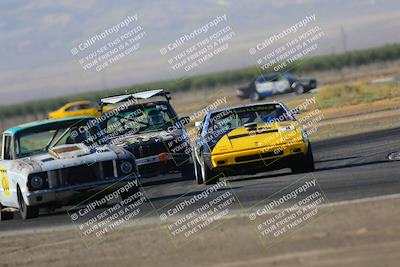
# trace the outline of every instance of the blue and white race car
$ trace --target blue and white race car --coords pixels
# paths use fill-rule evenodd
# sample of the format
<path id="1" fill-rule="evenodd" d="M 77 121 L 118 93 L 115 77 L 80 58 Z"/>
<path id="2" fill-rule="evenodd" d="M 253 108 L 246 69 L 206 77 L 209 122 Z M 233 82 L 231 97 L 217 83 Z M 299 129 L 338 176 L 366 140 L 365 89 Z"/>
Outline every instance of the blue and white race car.
<path id="1" fill-rule="evenodd" d="M 312 78 L 304 78 L 300 79 L 291 74 L 287 73 L 283 73 L 273 72 L 274 73 L 265 74 L 258 77 L 252 81 L 250 83 L 247 87 L 242 87 L 237 90 L 237 96 L 242 99 L 250 98 L 252 101 L 256 101 L 261 100 L 269 96 L 279 94 L 290 93 L 294 92 L 297 94 L 302 94 L 308 92 L 313 89 L 317 88 L 317 80 Z"/>

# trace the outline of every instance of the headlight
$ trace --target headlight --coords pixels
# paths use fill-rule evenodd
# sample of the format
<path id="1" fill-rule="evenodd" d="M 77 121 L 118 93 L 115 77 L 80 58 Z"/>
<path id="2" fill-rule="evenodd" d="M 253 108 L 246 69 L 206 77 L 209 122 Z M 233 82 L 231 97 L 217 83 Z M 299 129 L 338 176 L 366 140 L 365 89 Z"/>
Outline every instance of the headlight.
<path id="1" fill-rule="evenodd" d="M 37 173 L 29 176 L 29 184 L 28 184 L 30 189 L 37 190 L 47 188 L 48 184 L 47 186 L 46 176 L 47 177 L 45 173 Z"/>
<path id="2" fill-rule="evenodd" d="M 305 140 L 308 140 L 308 136 L 305 130 L 302 128 L 301 131 L 303 139 L 303 140 L 307 141 Z"/>
<path id="3" fill-rule="evenodd" d="M 133 164 L 131 162 L 127 161 L 123 161 L 122 163 L 121 161 L 120 168 L 121 172 L 126 175 L 129 174 L 131 174 L 133 171 Z"/>
<path id="4" fill-rule="evenodd" d="M 43 183 L 43 178 L 39 176 L 34 176 L 31 178 L 31 182 L 32 188 L 37 189 L 41 188 L 42 187 L 44 182 Z"/>
<path id="5" fill-rule="evenodd" d="M 292 131 L 296 129 L 295 126 L 291 125 L 287 126 L 281 127 L 280 126 L 279 131 L 283 132 L 288 131 Z"/>

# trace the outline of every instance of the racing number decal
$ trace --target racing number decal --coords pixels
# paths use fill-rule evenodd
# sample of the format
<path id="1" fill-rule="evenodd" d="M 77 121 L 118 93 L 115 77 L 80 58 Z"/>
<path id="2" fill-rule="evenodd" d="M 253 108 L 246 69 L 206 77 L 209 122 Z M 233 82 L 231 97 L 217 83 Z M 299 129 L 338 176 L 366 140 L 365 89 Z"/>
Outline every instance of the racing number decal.
<path id="1" fill-rule="evenodd" d="M 5 197 L 10 195 L 9 181 L 6 167 L 4 166 L 0 166 L 0 178 L 1 186 L 4 192 Z"/>

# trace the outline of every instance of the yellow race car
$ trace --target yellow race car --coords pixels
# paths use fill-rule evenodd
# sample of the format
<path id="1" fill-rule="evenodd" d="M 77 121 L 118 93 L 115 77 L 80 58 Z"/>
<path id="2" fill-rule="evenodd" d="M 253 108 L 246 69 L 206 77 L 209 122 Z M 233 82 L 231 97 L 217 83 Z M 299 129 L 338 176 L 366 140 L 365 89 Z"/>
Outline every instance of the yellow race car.
<path id="1" fill-rule="evenodd" d="M 196 179 L 198 183 L 212 184 L 218 182 L 221 174 L 228 175 L 251 174 L 284 168 L 289 168 L 296 173 L 314 171 L 314 161 L 310 143 L 306 134 L 292 112 L 284 104 L 275 102 L 240 106 L 207 112 L 203 122 L 196 122 L 196 126 L 199 130 L 193 151 Z"/>
<path id="2" fill-rule="evenodd" d="M 99 112 L 99 108 L 97 103 L 88 101 L 78 101 L 74 102 L 71 102 L 66 104 L 57 110 L 49 113 L 48 116 L 49 119 L 57 119 L 70 117 L 85 116 L 99 117 L 102 114 Z M 103 108 L 103 111 L 108 111 L 114 108 L 114 106 L 107 106 Z"/>

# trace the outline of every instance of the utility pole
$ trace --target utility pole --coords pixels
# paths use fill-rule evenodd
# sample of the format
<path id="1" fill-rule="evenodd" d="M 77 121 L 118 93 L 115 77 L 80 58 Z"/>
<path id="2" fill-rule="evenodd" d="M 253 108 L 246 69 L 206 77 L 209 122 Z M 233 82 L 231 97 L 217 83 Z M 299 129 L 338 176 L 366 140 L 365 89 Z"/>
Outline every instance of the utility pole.
<path id="1" fill-rule="evenodd" d="M 347 38 L 343 25 L 341 27 L 341 37 L 343 48 L 344 53 L 347 53 Z"/>
<path id="2" fill-rule="evenodd" d="M 347 59 L 349 64 L 350 64 L 350 54 L 347 53 L 347 37 L 343 26 L 342 24 L 340 29 L 341 31 L 341 37 L 343 48 L 343 52 L 344 50 L 345 55 L 347 55 Z M 343 70 L 343 68 L 341 68 L 341 72 L 342 80 L 346 79 L 345 78 L 345 74 Z"/>

